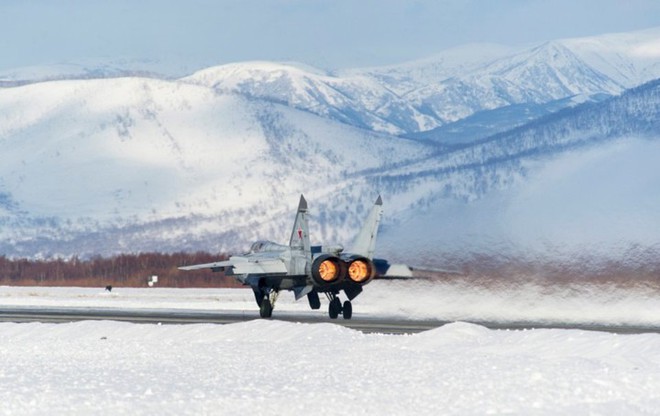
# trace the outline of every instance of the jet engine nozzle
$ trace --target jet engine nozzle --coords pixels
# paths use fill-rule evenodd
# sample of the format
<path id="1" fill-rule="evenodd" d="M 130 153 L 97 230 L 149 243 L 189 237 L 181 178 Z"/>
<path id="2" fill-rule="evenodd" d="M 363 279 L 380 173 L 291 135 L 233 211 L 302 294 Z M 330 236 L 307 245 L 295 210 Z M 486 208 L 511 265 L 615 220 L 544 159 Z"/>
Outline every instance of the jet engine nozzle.
<path id="1" fill-rule="evenodd" d="M 312 278 L 315 283 L 320 286 L 325 286 L 337 283 L 343 280 L 345 273 L 345 267 L 338 257 L 327 254 L 322 254 L 313 261 L 311 272 Z"/>
<path id="2" fill-rule="evenodd" d="M 347 260 L 347 276 L 350 281 L 362 285 L 368 283 L 375 275 L 375 268 L 372 261 L 365 257 L 357 256 L 353 256 Z"/>

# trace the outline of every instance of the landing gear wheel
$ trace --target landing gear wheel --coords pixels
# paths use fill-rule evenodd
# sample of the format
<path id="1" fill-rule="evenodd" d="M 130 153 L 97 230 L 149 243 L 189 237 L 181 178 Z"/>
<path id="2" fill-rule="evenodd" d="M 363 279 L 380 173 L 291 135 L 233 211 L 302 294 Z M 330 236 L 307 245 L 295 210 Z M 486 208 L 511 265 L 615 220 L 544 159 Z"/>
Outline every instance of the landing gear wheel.
<path id="1" fill-rule="evenodd" d="M 260 314 L 261 318 L 270 318 L 272 315 L 273 307 L 268 296 L 265 296 L 262 300 L 260 307 Z"/>
<path id="2" fill-rule="evenodd" d="M 313 310 L 318 310 L 321 306 L 321 304 L 318 293 L 314 291 L 311 291 L 307 296 L 310 307 Z"/>
<path id="3" fill-rule="evenodd" d="M 336 319 L 341 311 L 341 303 L 338 298 L 333 298 L 329 305 L 329 317 L 332 319 Z"/>
<path id="4" fill-rule="evenodd" d="M 347 300 L 347 301 L 344 302 L 342 310 L 343 318 L 347 320 L 352 318 L 352 306 L 351 302 Z"/>

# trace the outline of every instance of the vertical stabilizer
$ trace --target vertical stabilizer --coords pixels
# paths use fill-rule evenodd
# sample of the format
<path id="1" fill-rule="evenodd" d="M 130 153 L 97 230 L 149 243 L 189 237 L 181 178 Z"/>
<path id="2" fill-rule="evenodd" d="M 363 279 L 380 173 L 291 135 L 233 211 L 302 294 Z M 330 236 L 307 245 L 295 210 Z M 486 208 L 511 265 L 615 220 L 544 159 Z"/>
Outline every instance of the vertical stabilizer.
<path id="1" fill-rule="evenodd" d="M 308 210 L 307 203 L 303 195 L 301 195 L 299 204 L 289 244 L 292 250 L 304 252 L 307 257 L 311 258 L 311 250 L 309 237 L 308 216 L 307 214 Z"/>
<path id="2" fill-rule="evenodd" d="M 356 237 L 353 248 L 351 251 L 352 254 L 358 254 L 373 260 L 375 249 L 377 233 L 383 210 L 381 196 L 378 196 L 378 198 L 370 212 L 362 228 Z"/>

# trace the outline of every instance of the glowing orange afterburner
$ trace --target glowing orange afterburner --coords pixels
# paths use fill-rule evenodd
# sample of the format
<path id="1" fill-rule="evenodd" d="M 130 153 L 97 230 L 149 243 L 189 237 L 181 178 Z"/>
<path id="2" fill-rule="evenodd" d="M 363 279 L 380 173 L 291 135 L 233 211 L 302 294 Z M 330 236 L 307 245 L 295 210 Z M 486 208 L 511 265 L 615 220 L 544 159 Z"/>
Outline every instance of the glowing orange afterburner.
<path id="1" fill-rule="evenodd" d="M 334 261 L 328 259 L 324 261 L 319 265 L 318 272 L 319 276 L 323 281 L 327 282 L 331 282 L 337 279 L 338 275 L 338 267 Z"/>
<path id="2" fill-rule="evenodd" d="M 365 281 L 370 278 L 371 272 L 371 268 L 369 264 L 364 260 L 356 260 L 351 262 L 348 269 L 348 276 L 352 281 L 357 283 L 361 283 Z"/>
<path id="3" fill-rule="evenodd" d="M 344 279 L 346 273 L 344 263 L 340 261 L 340 259 L 334 256 L 327 254 L 322 254 L 313 261 L 311 269 L 311 278 L 317 286 L 323 287 L 327 287 L 338 283 Z"/>

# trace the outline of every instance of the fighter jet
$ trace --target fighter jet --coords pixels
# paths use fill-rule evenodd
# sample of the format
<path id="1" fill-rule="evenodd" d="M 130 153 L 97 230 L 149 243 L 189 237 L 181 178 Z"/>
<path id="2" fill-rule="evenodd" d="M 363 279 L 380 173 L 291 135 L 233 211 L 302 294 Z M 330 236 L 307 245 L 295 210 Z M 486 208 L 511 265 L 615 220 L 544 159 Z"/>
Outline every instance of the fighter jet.
<path id="1" fill-rule="evenodd" d="M 277 296 L 281 290 L 292 290 L 297 301 L 306 296 L 312 310 L 318 310 L 321 305 L 318 293 L 324 293 L 329 301 L 329 317 L 334 320 L 341 314 L 344 319 L 352 319 L 352 300 L 362 292 L 364 286 L 374 278 L 378 272 L 384 273 L 389 266 L 387 261 L 374 259 L 375 244 L 379 225 L 382 215 L 382 198 L 378 197 L 355 241 L 351 251 L 346 253 L 341 245 L 328 247 L 311 246 L 308 231 L 308 207 L 305 197 L 301 195 L 295 220 L 288 245 L 283 245 L 268 241 L 258 241 L 253 243 L 248 253 L 238 256 L 232 256 L 226 261 L 178 267 L 183 270 L 209 269 L 216 272 L 224 271 L 226 275 L 235 276 L 238 281 L 252 288 L 262 319 L 271 317 Z M 339 297 L 342 290 L 347 299 L 342 303 Z"/>

